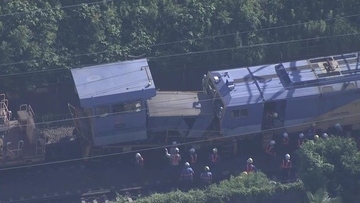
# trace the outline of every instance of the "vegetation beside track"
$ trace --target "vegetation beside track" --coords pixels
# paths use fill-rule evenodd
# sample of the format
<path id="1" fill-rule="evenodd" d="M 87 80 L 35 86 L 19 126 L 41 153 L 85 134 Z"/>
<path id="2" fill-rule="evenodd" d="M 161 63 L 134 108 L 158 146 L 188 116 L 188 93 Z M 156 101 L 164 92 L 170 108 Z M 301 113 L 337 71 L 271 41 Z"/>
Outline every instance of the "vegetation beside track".
<path id="1" fill-rule="evenodd" d="M 189 192 L 176 191 L 164 194 L 156 193 L 149 197 L 139 199 L 135 202 L 142 203 L 158 203 L 162 202 L 173 203 L 217 203 L 221 202 L 226 203 L 242 202 L 247 203 L 260 203 L 264 202 L 269 203 L 274 202 L 278 203 L 295 202 L 304 202 L 305 193 L 303 188 L 303 184 L 299 181 L 294 183 L 284 184 L 277 183 L 268 179 L 264 173 L 257 173 L 255 174 L 243 175 L 232 177 L 228 180 L 221 181 L 219 184 L 214 184 L 205 189 L 198 189 L 187 191 Z M 129 201 L 126 198 L 119 197 L 118 203 L 124 203 Z"/>
<path id="2" fill-rule="evenodd" d="M 265 174 L 261 172 L 254 174 L 243 175 L 232 177 L 228 180 L 221 181 L 219 184 L 214 184 L 204 189 L 195 189 L 187 192 L 177 191 L 164 194 L 157 194 L 137 200 L 138 203 L 176 203 L 180 202 L 185 203 L 231 203 L 235 202 L 248 203 L 286 203 L 291 202 L 295 203 L 312 202 L 323 202 L 326 198 L 328 202 L 341 202 L 340 198 L 346 202 L 355 202 L 359 198 L 360 182 L 358 181 L 360 176 L 360 153 L 358 152 L 357 145 L 352 138 L 332 137 L 326 140 L 320 140 L 315 143 L 311 141 L 305 143 L 297 153 L 299 174 L 301 181 L 284 184 L 269 180 Z M 119 197 L 118 203 L 124 203 L 129 201 L 125 198 Z"/>

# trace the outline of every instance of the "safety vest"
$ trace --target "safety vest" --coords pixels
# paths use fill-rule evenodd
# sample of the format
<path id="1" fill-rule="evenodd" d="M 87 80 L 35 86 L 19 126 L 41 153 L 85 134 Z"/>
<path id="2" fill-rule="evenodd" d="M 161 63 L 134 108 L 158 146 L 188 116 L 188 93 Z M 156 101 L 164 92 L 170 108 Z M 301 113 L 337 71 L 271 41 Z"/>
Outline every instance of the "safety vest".
<path id="1" fill-rule="evenodd" d="M 175 166 L 178 165 L 181 159 L 181 156 L 178 154 L 173 154 L 175 155 L 171 155 L 171 164 Z"/>
<path id="2" fill-rule="evenodd" d="M 210 183 L 212 180 L 212 173 L 210 172 L 205 172 L 201 174 L 201 179 L 206 183 Z"/>
<path id="3" fill-rule="evenodd" d="M 297 147 L 298 146 L 299 147 L 304 143 L 304 139 L 303 138 L 299 138 L 298 141 Z"/>
<path id="4" fill-rule="evenodd" d="M 194 170 L 193 172 L 192 168 L 186 168 L 182 170 L 181 177 L 185 180 L 192 180 L 193 178 Z"/>
<path id="5" fill-rule="evenodd" d="M 255 172 L 255 166 L 252 164 L 247 164 L 246 172 L 248 173 Z"/>
<path id="6" fill-rule="evenodd" d="M 144 163 L 144 159 L 141 157 L 137 159 L 137 161 L 138 165 L 142 167 Z"/>
<path id="7" fill-rule="evenodd" d="M 190 163 L 194 163 L 193 164 L 197 162 L 197 154 L 191 154 L 190 157 Z"/>
<path id="8" fill-rule="evenodd" d="M 218 154 L 213 154 L 215 153 L 211 154 L 211 155 L 210 159 L 212 163 L 216 163 L 218 160 Z"/>
<path id="9" fill-rule="evenodd" d="M 266 153 L 269 153 L 267 154 L 273 155 L 274 153 L 273 146 L 268 144 L 266 148 Z"/>
<path id="10" fill-rule="evenodd" d="M 289 138 L 288 137 L 284 137 L 283 140 L 282 144 L 284 145 L 288 145 L 289 143 Z"/>
<path id="11" fill-rule="evenodd" d="M 284 169 L 288 169 L 292 167 L 292 164 L 290 160 L 283 160 L 281 168 L 282 167 Z"/>

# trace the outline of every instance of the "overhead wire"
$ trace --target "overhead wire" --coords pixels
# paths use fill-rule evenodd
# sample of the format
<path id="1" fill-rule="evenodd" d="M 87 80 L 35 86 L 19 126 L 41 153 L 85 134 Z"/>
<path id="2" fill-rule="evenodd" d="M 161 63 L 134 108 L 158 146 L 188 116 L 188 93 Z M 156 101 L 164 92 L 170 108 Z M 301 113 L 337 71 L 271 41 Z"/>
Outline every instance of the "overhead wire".
<path id="1" fill-rule="evenodd" d="M 123 87 L 125 87 L 130 84 L 136 84 L 140 81 L 144 81 L 142 80 L 138 80 L 136 81 L 132 81 L 128 83 L 123 84 L 114 86 L 109 88 L 106 88 L 98 92 L 85 94 L 84 96 L 92 97 L 93 98 L 100 92 L 101 94 Z M 178 105 L 189 104 L 187 100 L 193 100 L 195 95 L 190 96 L 180 99 L 173 99 L 161 101 L 153 102 L 155 104 L 159 104 L 173 102 L 175 101 L 186 100 L 187 102 L 179 103 L 176 104 Z M 38 125 L 47 124 L 48 122 L 51 123 L 70 121 L 75 120 L 73 119 L 70 119 L 66 120 L 58 120 L 35 123 Z M 130 111 L 125 111 L 113 113 L 108 113 L 107 116 L 120 114 L 133 112 L 133 110 L 128 110 Z M 97 117 L 100 115 L 91 115 L 93 116 L 88 116 L 76 118 L 74 119 L 84 119 Z M 313 87 L 308 85 L 310 84 L 300 84 L 302 85 L 297 85 L 296 88 Z M 334 82 L 340 82 L 344 80 L 341 78 L 335 78 L 331 80 Z M 202 102 L 213 101 L 213 97 L 208 99 L 199 100 Z M 150 108 L 151 107 L 148 107 L 144 108 L 139 109 L 141 110 L 149 110 Z M 355 76 L 351 75 L 350 74 L 351 78 L 349 79 L 356 79 Z M 184 110 L 189 108 L 184 108 L 186 109 L 175 109 L 174 111 Z M 168 92 L 181 92 L 183 91 L 165 91 Z M 166 110 L 165 112 L 161 112 L 163 113 L 168 112 L 173 110 Z M 243 77 L 249 76 L 250 77 L 252 75 L 244 75 Z M 268 64 L 267 66 L 273 65 L 277 65 L 275 64 Z M 358 54 L 357 58 L 359 58 L 360 57 L 359 53 L 356 54 Z M 185 93 L 194 93 L 192 92 L 183 92 Z M 165 108 L 161 105 L 161 109 Z M 233 103 L 237 105 L 238 102 Z M 83 83 L 82 85 L 86 84 L 87 83 Z M 263 84 L 266 85 L 266 82 Z M 346 91 L 350 91 L 352 90 L 348 90 Z M 320 58 L 322 57 L 317 57 Z M 141 87 L 143 86 L 138 86 Z M 225 95 L 220 95 L 223 96 Z"/>
<path id="2" fill-rule="evenodd" d="M 188 107 L 176 108 L 176 110 L 174 107 L 177 105 L 181 106 L 179 105 L 189 104 L 188 100 L 193 100 L 195 95 L 187 97 L 185 97 L 181 99 L 172 99 L 154 102 L 153 103 L 153 104 L 157 104 L 170 103 L 176 101 L 176 105 L 170 106 L 174 109 L 169 110 L 169 109 L 164 110 L 164 106 L 159 107 L 160 111 L 156 110 L 159 114 L 171 112 L 180 112 L 178 111 L 189 109 Z M 51 123 L 62 123 L 62 122 L 78 120 L 92 118 L 101 117 L 103 114 L 100 115 L 96 114 L 95 115 L 78 117 L 76 118 L 63 119 L 50 121 L 41 122 L 37 122 L 34 124 L 39 125 L 43 125 Z M 122 114 L 134 112 L 134 110 L 128 110 L 120 112 L 106 113 L 106 116 L 117 115 L 122 115 Z M 208 99 L 200 100 L 200 102 L 214 101 L 213 97 Z M 302 85 L 298 85 L 297 88 L 308 87 L 308 85 L 304 84 Z M 145 110 L 150 110 L 150 107 L 149 107 L 138 109 L 142 111 Z M 341 79 L 335 79 L 332 81 L 341 81 Z M 177 102 L 179 101 L 186 101 L 184 102 Z M 237 105 L 238 102 L 233 103 Z M 189 92 L 189 94 L 193 93 L 194 92 Z M 210 131 L 213 132 L 219 132 L 217 131 Z M 346 91 L 350 91 L 352 90 L 348 90 Z"/>
<path id="3" fill-rule="evenodd" d="M 321 20 L 323 19 L 306 22 L 294 24 L 278 26 L 260 29 L 256 29 L 247 31 L 238 32 L 227 34 L 218 35 L 192 39 L 180 40 L 171 42 L 161 43 L 148 46 L 150 47 L 154 47 L 172 44 L 181 43 L 189 41 L 194 41 L 214 38 L 225 37 L 231 35 L 248 33 L 253 32 L 259 32 L 276 29 L 296 26 L 308 24 L 315 21 L 329 21 L 340 18 L 348 18 L 353 17 L 360 16 L 360 14 L 352 14 L 354 15 L 341 16 L 337 16 L 329 19 Z M 68 66 L 67 68 L 63 68 L 44 70 L 34 71 L 30 71 L 19 73 L 0 75 L 0 77 L 8 76 L 12 76 L 28 74 L 44 72 L 48 72 L 61 70 L 65 70 L 69 69 Z M 44 61 L 46 59 L 34 59 L 32 60 L 22 61 L 18 62 L 4 63 L 0 64 L 0 66 L 18 65 L 19 64 L 34 62 Z M 103 53 L 111 52 L 113 50 L 103 50 L 105 51 L 92 52 L 79 54 L 75 54 L 71 56 L 65 56 L 68 57 L 74 57 L 90 55 L 95 55 Z M 104 0 L 96 2 L 89 3 L 85 3 L 65 6 L 61 8 L 66 8 L 77 7 L 85 4 L 90 5 L 109 2 L 114 0 Z M 24 13 L 35 12 L 45 10 L 52 10 L 57 8 L 51 9 L 40 9 L 32 11 L 21 12 L 17 13 L 6 14 L 0 15 L 0 17 L 6 15 L 6 16 L 13 15 L 18 15 Z M 167 58 L 166 56 L 161 56 L 157 57 L 149 57 L 153 59 Z M 233 50 L 231 47 L 226 49 L 220 49 L 216 50 L 217 52 L 222 50 L 226 51 L 229 50 Z M 175 55 L 170 55 L 171 57 L 175 56 L 179 56 L 179 54 L 173 54 Z M 211 50 L 206 50 L 208 51 L 203 53 L 211 52 Z M 184 55 L 189 55 L 189 53 L 184 53 Z M 244 48 L 249 48 L 248 46 Z M 238 49 L 240 48 L 235 48 Z"/>
<path id="4" fill-rule="evenodd" d="M 92 115 L 94 116 L 77 117 L 79 118 L 64 119 L 56 121 L 44 122 L 36 123 L 36 125 L 46 124 L 51 123 L 58 122 L 62 122 L 67 121 L 65 120 L 72 121 L 78 119 L 83 119 L 88 118 L 102 116 L 100 115 Z M 187 108 L 181 109 L 177 108 L 173 108 L 175 109 L 161 111 L 159 112 L 158 110 L 158 113 L 162 113 L 171 111 L 175 111 L 179 112 L 181 110 L 189 109 Z M 128 111 L 119 112 L 113 113 L 108 113 L 107 116 L 111 115 L 127 113 L 128 112 L 134 112 L 131 110 Z M 179 101 L 179 99 L 174 99 L 176 100 L 169 100 L 157 102 L 155 103 L 160 103 L 162 102 L 167 103 L 173 101 Z M 183 98 L 183 100 L 194 99 L 194 96 L 187 98 Z M 201 130 L 201 132 L 220 132 L 218 131 L 212 131 L 204 130 L 206 131 Z M 350 115 L 341 117 L 341 118 L 355 116 L 358 114 L 353 114 L 355 115 Z M 308 123 L 316 122 L 318 123 L 320 122 L 324 122 L 327 120 L 322 120 L 320 121 L 313 121 Z M 208 101 L 213 100 L 211 97 L 210 99 L 202 100 L 200 101 Z M 184 104 L 188 104 L 188 102 L 184 102 L 182 103 L 178 103 L 179 105 Z M 151 108 L 149 107 L 145 108 L 140 109 L 142 110 L 145 110 Z M 228 136 L 225 137 L 220 137 L 224 139 L 230 137 Z M 259 133 L 257 132 L 253 132 L 251 133 L 247 133 L 250 134 Z M 334 120 L 338 119 L 340 118 L 331 118 Z M 298 124 L 297 126 L 301 125 L 305 125 L 303 124 Z M 29 167 L 29 165 L 27 166 L 23 166 L 25 167 Z M 288 127 L 293 127 L 291 126 L 285 126 Z M 67 161 L 72 161 L 70 160 L 64 160 Z M 50 163 L 45 163 L 48 164 L 53 162 L 48 162 Z M 129 153 L 131 152 L 127 152 L 125 153 Z M 91 158 L 95 158 L 97 157 L 93 157 Z M 160 109 L 163 109 L 163 105 L 162 108 Z M 300 87 L 299 85 L 298 89 Z M 239 136 L 243 134 L 238 135 Z M 89 158 L 84 158 L 87 159 Z"/>
<path id="5" fill-rule="evenodd" d="M 201 51 L 176 54 L 171 54 L 162 56 L 152 57 L 147 57 L 148 60 L 154 60 L 159 59 L 176 57 L 193 55 L 198 54 L 199 54 L 228 51 L 244 49 L 249 48 L 253 48 L 258 47 L 275 45 L 300 42 L 315 40 L 334 38 L 341 37 L 355 36 L 360 35 L 360 32 L 356 32 L 358 33 L 354 33 L 337 35 L 330 36 L 316 37 L 309 38 L 296 40 L 291 40 L 278 42 L 266 43 L 262 43 L 251 45 L 243 46 L 239 46 L 228 48 L 217 49 Z M 47 72 L 63 70 L 70 70 L 73 68 L 67 67 L 65 68 L 61 68 L 45 70 L 31 71 L 23 72 L 19 73 L 5 74 L 0 75 L 0 77 L 5 77 L 21 75 L 25 75 L 35 73 Z M 100 52 L 94 52 L 91 54 L 95 54 Z M 93 66 L 97 66 L 95 65 L 90 65 Z"/>
<path id="6" fill-rule="evenodd" d="M 101 1 L 86 3 L 75 4 L 64 6 L 58 6 L 51 8 L 41 9 L 31 10 L 29 11 L 13 12 L 5 14 L 0 14 L 0 17 L 4 17 L 18 15 L 26 14 L 31 13 L 45 11 L 49 11 L 59 9 L 64 9 L 78 7 L 84 5 L 94 5 L 103 3 L 112 2 L 115 0 L 101 0 Z"/>
<path id="7" fill-rule="evenodd" d="M 89 157 L 85 157 L 65 160 L 49 162 L 45 163 L 32 164 L 23 166 L 18 166 L 5 168 L 1 168 L 0 171 L 12 170 L 16 169 L 34 167 L 51 165 L 56 164 L 66 163 L 87 160 L 92 159 L 96 159 L 114 156 L 116 156 L 133 153 L 140 152 L 149 151 L 171 147 L 173 145 L 163 145 L 165 146 L 153 147 L 149 148 L 140 150 L 132 150 L 124 152 L 113 153 Z M 260 134 L 261 133 L 272 132 L 286 128 L 292 128 L 300 126 L 310 125 L 314 123 L 319 123 L 336 120 L 340 119 L 338 118 L 330 118 L 328 119 L 324 119 L 320 121 L 313 121 L 305 122 L 300 124 L 296 124 L 282 127 L 272 128 L 273 129 L 259 130 L 254 132 L 238 134 L 235 135 L 225 136 L 212 137 L 205 140 L 199 140 L 182 143 L 178 143 L 177 146 L 183 146 L 190 145 L 207 142 L 212 141 L 227 139 L 233 139 L 237 137 L 248 135 L 254 135 L 254 137 Z M 356 116 L 360 116 L 360 112 L 356 114 L 348 115 L 341 117 L 342 118 L 346 118 Z"/>

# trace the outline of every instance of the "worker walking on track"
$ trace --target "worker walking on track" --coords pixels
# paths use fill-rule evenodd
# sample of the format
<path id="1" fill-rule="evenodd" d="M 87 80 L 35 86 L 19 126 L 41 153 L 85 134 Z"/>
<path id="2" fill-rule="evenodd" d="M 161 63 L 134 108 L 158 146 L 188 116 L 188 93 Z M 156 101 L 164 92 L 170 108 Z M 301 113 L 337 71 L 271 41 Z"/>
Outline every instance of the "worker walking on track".
<path id="1" fill-rule="evenodd" d="M 300 148 L 301 146 L 305 141 L 304 135 L 305 134 L 301 133 L 300 132 L 299 137 L 297 141 L 297 148 Z"/>
<path id="2" fill-rule="evenodd" d="M 313 140 L 315 135 L 317 134 L 316 124 L 314 123 L 312 123 L 311 126 L 308 131 L 307 135 L 307 139 L 309 140 Z"/>
<path id="3" fill-rule="evenodd" d="M 246 168 L 245 172 L 248 174 L 251 173 L 255 173 L 257 172 L 257 168 L 256 168 L 254 164 L 253 166 L 253 159 L 251 158 L 250 157 L 247 161 Z"/>
<path id="4" fill-rule="evenodd" d="M 187 190 L 191 188 L 193 185 L 194 170 L 191 168 L 189 163 L 187 162 L 186 162 L 184 167 L 181 172 L 181 178 L 183 185 L 183 189 Z"/>
<path id="5" fill-rule="evenodd" d="M 273 140 L 271 140 L 268 144 L 265 151 L 266 153 L 266 161 L 268 161 L 269 162 L 275 158 L 276 154 L 275 150 L 275 146 L 276 142 Z"/>
<path id="6" fill-rule="evenodd" d="M 290 161 L 290 156 L 291 155 L 287 154 L 285 155 L 285 159 L 283 160 L 281 165 L 282 175 L 283 180 L 287 181 L 288 180 L 290 179 L 292 164 L 291 159 Z"/>
<path id="7" fill-rule="evenodd" d="M 200 174 L 202 175 L 200 177 L 202 181 L 202 185 L 204 186 L 207 186 L 211 184 L 212 182 L 212 173 L 210 172 L 210 168 L 207 166 L 204 167 L 204 172 Z"/>
<path id="8" fill-rule="evenodd" d="M 220 170 L 218 166 L 219 166 L 220 161 L 220 157 L 218 153 L 218 149 L 213 147 L 212 152 L 209 156 L 210 167 L 212 168 L 213 173 L 214 177 L 213 179 L 221 178 L 219 176 L 220 171 L 218 170 Z"/>
<path id="9" fill-rule="evenodd" d="M 194 170 L 196 171 L 200 170 L 199 169 L 197 161 L 198 156 L 195 149 L 193 148 L 192 147 L 189 151 L 188 161 L 191 165 Z M 197 177 L 194 178 L 196 182 L 198 179 L 198 177 Z"/>
<path id="10" fill-rule="evenodd" d="M 289 145 L 289 137 L 288 133 L 284 132 L 283 135 L 282 141 L 282 145 L 281 148 L 283 156 L 286 152 L 288 152 L 290 148 Z"/>
<path id="11" fill-rule="evenodd" d="M 135 163 L 136 163 L 137 172 L 138 176 L 136 177 L 138 177 L 140 182 L 141 182 L 145 181 L 143 180 L 145 176 L 144 175 L 144 160 L 141 154 L 140 153 L 136 153 L 135 157 L 136 161 Z"/>
<path id="12" fill-rule="evenodd" d="M 170 159 L 170 166 L 169 173 L 170 179 L 176 180 L 178 176 L 179 170 L 180 172 L 179 166 L 181 159 L 181 155 L 179 153 L 179 149 L 177 148 L 174 149 L 174 154 L 172 154 L 168 153 L 168 151 L 165 147 L 166 152 L 166 156 Z"/>

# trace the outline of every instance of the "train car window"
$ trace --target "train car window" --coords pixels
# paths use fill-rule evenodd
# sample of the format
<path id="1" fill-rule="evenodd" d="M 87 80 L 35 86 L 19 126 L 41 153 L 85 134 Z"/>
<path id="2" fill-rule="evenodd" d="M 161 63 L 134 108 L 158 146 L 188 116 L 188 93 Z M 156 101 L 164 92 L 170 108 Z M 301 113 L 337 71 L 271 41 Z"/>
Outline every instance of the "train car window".
<path id="1" fill-rule="evenodd" d="M 240 110 L 233 110 L 231 113 L 231 117 L 234 118 L 244 118 L 248 116 L 248 110 L 246 109 L 242 109 Z"/>
<path id="2" fill-rule="evenodd" d="M 137 102 L 128 103 L 124 103 L 116 104 L 112 106 L 112 111 L 113 113 L 128 112 L 134 111 L 138 112 L 141 111 L 141 101 L 135 101 Z"/>
<path id="3" fill-rule="evenodd" d="M 99 106 L 95 108 L 95 114 L 98 115 L 102 115 L 108 113 L 110 113 L 110 106 L 106 105 L 102 106 Z"/>
<path id="4" fill-rule="evenodd" d="M 248 110 L 246 109 L 241 109 L 240 112 L 240 116 L 243 117 L 247 117 L 248 115 Z"/>
<path id="5" fill-rule="evenodd" d="M 240 110 L 233 110 L 231 113 L 231 117 L 234 118 L 239 118 L 240 116 Z"/>

